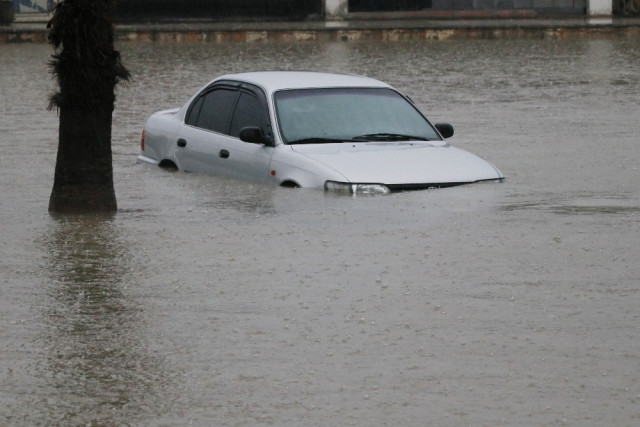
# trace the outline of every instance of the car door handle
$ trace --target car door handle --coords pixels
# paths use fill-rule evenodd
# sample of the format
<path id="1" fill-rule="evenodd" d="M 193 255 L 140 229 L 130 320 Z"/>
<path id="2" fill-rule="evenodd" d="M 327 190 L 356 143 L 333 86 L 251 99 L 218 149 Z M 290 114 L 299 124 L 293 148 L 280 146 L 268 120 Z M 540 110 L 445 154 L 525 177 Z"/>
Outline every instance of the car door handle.
<path id="1" fill-rule="evenodd" d="M 178 138 L 177 145 L 179 147 L 186 147 L 187 143 L 187 141 L 185 139 L 181 138 L 179 140 Z"/>
<path id="2" fill-rule="evenodd" d="M 229 158 L 230 154 L 228 150 L 224 149 L 221 149 L 219 153 L 219 157 L 223 158 L 224 159 Z"/>

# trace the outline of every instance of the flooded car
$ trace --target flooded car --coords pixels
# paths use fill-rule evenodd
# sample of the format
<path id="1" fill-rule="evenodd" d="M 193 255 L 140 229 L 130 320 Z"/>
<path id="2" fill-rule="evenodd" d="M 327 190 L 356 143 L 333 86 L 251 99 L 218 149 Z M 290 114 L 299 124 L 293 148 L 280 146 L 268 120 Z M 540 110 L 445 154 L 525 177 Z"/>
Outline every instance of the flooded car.
<path id="1" fill-rule="evenodd" d="M 137 161 L 188 172 L 196 172 L 255 181 L 287 187 L 313 188 L 359 194 L 445 187 L 485 181 L 500 181 L 505 177 L 495 166 L 473 154 L 451 146 L 444 140 L 453 135 L 453 126 L 445 123 L 431 124 L 409 99 L 384 82 L 361 76 L 312 72 L 287 71 L 283 72 L 256 72 L 224 75 L 210 82 L 190 98 L 182 107 L 156 112 L 147 121 L 141 138 L 141 151 Z"/>

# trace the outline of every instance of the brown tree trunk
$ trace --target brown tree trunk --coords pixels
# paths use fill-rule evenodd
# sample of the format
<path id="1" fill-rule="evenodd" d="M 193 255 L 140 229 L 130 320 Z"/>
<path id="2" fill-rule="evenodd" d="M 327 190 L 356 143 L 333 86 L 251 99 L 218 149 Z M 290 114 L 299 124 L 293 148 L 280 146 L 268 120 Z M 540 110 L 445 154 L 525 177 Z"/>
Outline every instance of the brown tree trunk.
<path id="1" fill-rule="evenodd" d="M 58 150 L 53 189 L 50 197 L 49 212 L 65 214 L 71 213 L 116 212 L 117 206 L 113 183 L 111 140 L 112 114 L 115 102 L 115 87 L 119 81 L 128 79 L 129 73 L 121 63 L 119 52 L 114 50 L 114 36 L 113 21 L 115 0 L 65 0 L 58 3 L 50 23 L 49 40 L 56 50 L 50 65 L 61 89 L 51 97 L 51 108 L 57 107 L 60 116 Z"/>
<path id="2" fill-rule="evenodd" d="M 49 204 L 49 211 L 59 213 L 112 212 L 117 210 L 117 205 L 113 182 L 111 139 L 111 130 L 112 122 L 111 111 L 98 110 L 90 111 L 62 107 L 60 111 L 59 142 L 53 188 Z"/>

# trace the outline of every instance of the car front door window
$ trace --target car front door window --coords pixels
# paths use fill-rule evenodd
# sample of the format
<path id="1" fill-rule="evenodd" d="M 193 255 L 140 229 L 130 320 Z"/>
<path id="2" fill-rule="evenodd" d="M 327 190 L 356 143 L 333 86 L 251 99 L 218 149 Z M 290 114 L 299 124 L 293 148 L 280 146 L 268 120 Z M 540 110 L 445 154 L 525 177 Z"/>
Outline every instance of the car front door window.
<path id="1" fill-rule="evenodd" d="M 238 138 L 242 128 L 250 126 L 255 126 L 260 127 L 263 131 L 268 132 L 268 116 L 266 108 L 262 106 L 260 102 L 256 96 L 245 92 L 241 92 L 236 108 L 231 125 L 230 135 Z"/>

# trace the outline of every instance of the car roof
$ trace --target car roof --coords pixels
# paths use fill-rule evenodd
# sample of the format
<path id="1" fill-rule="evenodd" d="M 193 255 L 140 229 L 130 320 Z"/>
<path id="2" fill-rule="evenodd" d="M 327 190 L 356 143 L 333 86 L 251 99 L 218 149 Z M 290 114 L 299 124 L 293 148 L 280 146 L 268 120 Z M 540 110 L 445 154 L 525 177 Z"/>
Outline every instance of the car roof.
<path id="1" fill-rule="evenodd" d="M 262 71 L 258 72 L 253 72 L 230 74 L 218 77 L 213 81 L 227 80 L 241 81 L 262 87 L 266 92 L 271 93 L 281 90 L 292 89 L 315 88 L 356 87 L 374 87 L 387 88 L 391 86 L 378 80 L 362 76 L 346 74 L 344 74 L 304 71 Z"/>

